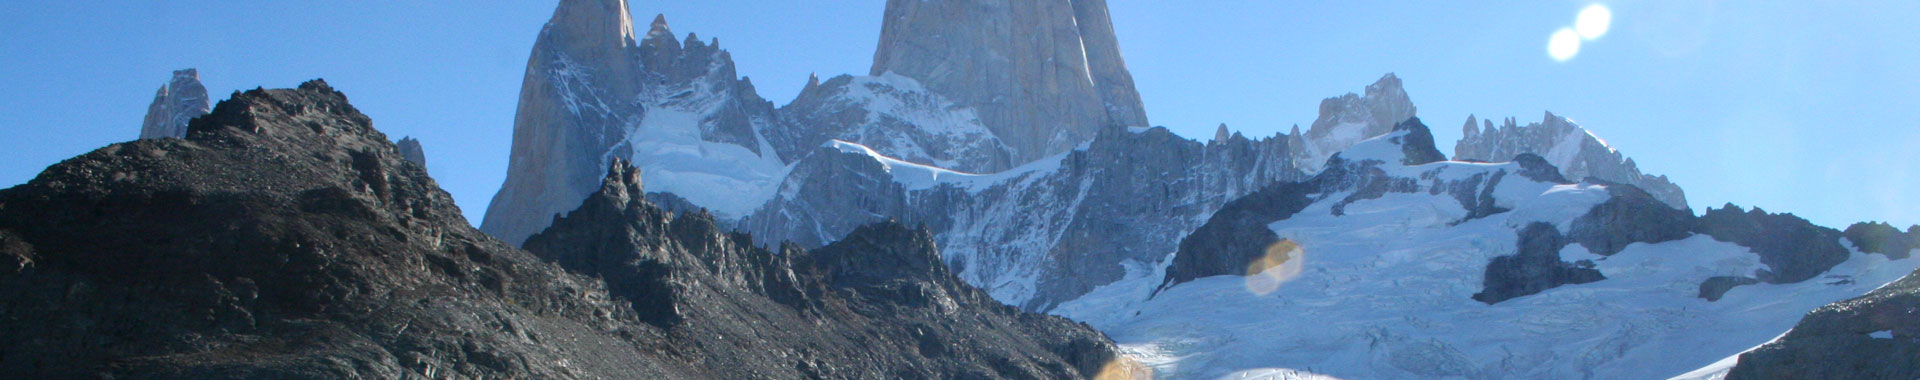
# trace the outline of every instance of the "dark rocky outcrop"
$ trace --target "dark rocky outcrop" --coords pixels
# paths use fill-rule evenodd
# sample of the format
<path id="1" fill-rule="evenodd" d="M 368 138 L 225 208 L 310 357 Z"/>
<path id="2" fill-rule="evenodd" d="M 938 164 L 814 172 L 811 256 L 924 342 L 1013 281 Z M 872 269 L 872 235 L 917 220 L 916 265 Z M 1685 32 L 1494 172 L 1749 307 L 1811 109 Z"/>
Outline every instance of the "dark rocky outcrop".
<path id="1" fill-rule="evenodd" d="M 1739 356 L 1737 365 L 1730 370 L 1726 378 L 1732 380 L 1761 379 L 1874 379 L 1903 380 L 1920 378 L 1920 341 L 1920 273 L 1912 274 L 1860 297 L 1834 303 L 1811 312 L 1782 337 Z"/>
<path id="2" fill-rule="evenodd" d="M 1631 185 L 1609 183 L 1607 189 L 1610 195 L 1608 200 L 1595 206 L 1584 215 L 1574 221 L 1570 228 L 1570 237 L 1593 253 L 1608 256 L 1619 252 L 1631 243 L 1656 243 L 1681 239 L 1692 236 L 1695 218 L 1690 211 L 1672 208 L 1639 188 Z M 1601 180 L 1589 178 L 1589 182 Z"/>
<path id="3" fill-rule="evenodd" d="M 527 250 L 566 269 L 603 280 L 612 298 L 630 302 L 638 320 L 665 330 L 667 340 L 685 346 L 691 361 L 714 364 L 738 374 L 779 374 L 792 370 L 794 358 L 800 358 L 800 373 L 778 376 L 949 378 L 982 377 L 1047 378 L 1088 376 L 1116 357 L 1101 335 L 1062 318 L 1027 315 L 995 301 L 953 276 L 940 260 L 929 233 L 889 222 L 859 227 L 844 240 L 809 252 L 787 243 L 772 251 L 756 247 L 751 236 L 725 231 L 703 212 L 672 214 L 646 202 L 637 170 L 617 160 L 598 193 L 589 196 L 581 208 L 558 218 L 548 230 L 528 238 Z M 728 340 L 753 341 L 753 347 L 739 347 Z"/>
<path id="4" fill-rule="evenodd" d="M 1708 210 L 1698 220 L 1693 231 L 1713 237 L 1717 240 L 1748 247 L 1760 257 L 1760 261 L 1772 269 L 1755 274 L 1758 280 L 1769 283 L 1795 283 L 1815 277 L 1847 259 L 1850 251 L 1840 245 L 1841 231 L 1815 225 L 1789 213 L 1771 214 L 1757 208 L 1744 212 L 1739 206 L 1728 204 L 1721 208 Z"/>
<path id="5" fill-rule="evenodd" d="M 409 137 L 404 137 L 395 143 L 404 159 L 417 165 L 424 169 L 427 167 L 427 161 L 424 149 L 419 140 Z"/>
<path id="6" fill-rule="evenodd" d="M 1401 163 L 1408 166 L 1414 166 L 1447 160 L 1446 156 L 1438 150 L 1430 130 L 1416 117 L 1411 117 L 1395 124 L 1390 131 L 1407 131 L 1405 135 L 1391 138 L 1401 140 L 1395 141 L 1402 149 L 1403 157 Z"/>
<path id="7" fill-rule="evenodd" d="M 1288 218 L 1302 210 L 1315 200 L 1308 195 L 1315 192 L 1312 185 L 1299 182 L 1286 182 L 1273 185 L 1229 202 L 1218 211 L 1202 226 L 1180 241 L 1179 249 L 1155 293 L 1168 287 L 1203 277 L 1226 274 L 1246 274 L 1249 263 L 1266 256 L 1269 247 L 1282 241 L 1267 226 L 1274 222 Z"/>
<path id="8" fill-rule="evenodd" d="M 174 71 L 171 80 L 159 89 L 143 121 L 139 138 L 146 139 L 171 137 L 176 138 L 185 137 L 190 119 L 209 113 L 209 97 L 207 91 L 200 81 L 196 69 L 189 68 Z"/>
<path id="9" fill-rule="evenodd" d="M 1517 252 L 1513 255 L 1496 257 L 1487 266 L 1484 279 L 1485 289 L 1473 295 L 1474 299 L 1491 305 L 1514 298 L 1535 294 L 1545 290 L 1564 285 L 1596 282 L 1606 278 L 1590 262 L 1568 263 L 1561 260 L 1559 251 L 1573 241 L 1562 235 L 1553 224 L 1536 222 L 1518 232 Z"/>
<path id="10" fill-rule="evenodd" d="M 1854 247 L 1862 252 L 1882 254 L 1892 259 L 1906 259 L 1916 247 L 1915 242 L 1920 240 L 1920 235 L 1910 235 L 1912 232 L 1904 233 L 1887 223 L 1871 223 L 1863 222 L 1850 225 L 1842 234 Z"/>
<path id="11" fill-rule="evenodd" d="M 1730 276 L 1716 276 L 1711 277 L 1704 281 L 1699 285 L 1699 290 L 1698 297 L 1710 301 L 1717 301 L 1733 288 L 1740 286 L 1756 284 L 1761 281 L 1750 277 Z"/>
<path id="12" fill-rule="evenodd" d="M 470 227 L 444 191 L 324 81 L 289 89 L 241 92 L 192 123 L 185 139 L 141 140 L 108 146 L 53 166 L 25 185 L 0 191 L 0 347 L 0 373 L 19 378 L 280 379 L 389 378 L 1084 378 L 1118 363 L 1111 344 L 1087 326 L 1000 306 L 940 269 L 928 235 L 896 224 L 861 228 L 848 242 L 810 253 L 789 248 L 777 253 L 754 249 L 749 237 L 721 232 L 704 214 L 672 215 L 642 201 L 633 168 L 617 166 L 588 201 L 536 241 L 540 256 L 510 247 Z"/>

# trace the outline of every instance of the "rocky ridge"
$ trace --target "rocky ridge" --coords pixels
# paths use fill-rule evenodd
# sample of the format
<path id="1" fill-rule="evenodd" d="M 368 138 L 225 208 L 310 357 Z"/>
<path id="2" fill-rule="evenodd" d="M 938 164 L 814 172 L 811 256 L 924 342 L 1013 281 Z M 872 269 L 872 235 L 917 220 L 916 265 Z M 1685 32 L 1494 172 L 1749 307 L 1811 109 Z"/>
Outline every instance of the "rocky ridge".
<path id="1" fill-rule="evenodd" d="M 534 240 L 535 253 L 514 249 L 468 226 L 450 197 L 326 82 L 312 81 L 291 90 L 247 90 L 193 122 L 185 139 L 138 140 L 109 146 L 55 165 L 27 184 L 0 191 L 0 304 L 8 305 L 0 322 L 0 374 L 49 378 L 564 378 L 1076 378 L 1134 374 L 1100 333 L 1060 318 L 1026 314 L 994 302 L 941 269 L 929 235 L 894 223 L 863 227 L 842 243 L 809 252 L 786 246 L 779 254 L 754 248 L 750 237 L 718 230 L 707 215 L 667 213 L 642 200 L 637 168 L 616 163 L 584 203 Z"/>
<path id="2" fill-rule="evenodd" d="M 174 71 L 172 77 L 168 83 L 160 87 L 143 121 L 139 138 L 146 139 L 171 137 L 180 138 L 185 136 L 189 121 L 209 112 L 209 98 L 206 90 L 200 82 L 196 69 L 189 68 Z"/>
<path id="3" fill-rule="evenodd" d="M 1683 190 L 1664 176 L 1643 174 L 1632 159 L 1626 157 L 1590 132 L 1568 119 L 1548 112 L 1542 121 L 1521 126 L 1512 118 L 1506 119 L 1503 125 L 1496 127 L 1491 120 L 1478 120 L 1471 115 L 1463 127 L 1462 139 L 1455 144 L 1455 159 L 1469 161 L 1494 162 L 1508 161 L 1518 154 L 1531 153 L 1544 157 L 1563 172 L 1569 178 L 1578 180 L 1593 177 L 1603 181 L 1633 185 L 1651 194 L 1672 208 L 1690 211 Z"/>

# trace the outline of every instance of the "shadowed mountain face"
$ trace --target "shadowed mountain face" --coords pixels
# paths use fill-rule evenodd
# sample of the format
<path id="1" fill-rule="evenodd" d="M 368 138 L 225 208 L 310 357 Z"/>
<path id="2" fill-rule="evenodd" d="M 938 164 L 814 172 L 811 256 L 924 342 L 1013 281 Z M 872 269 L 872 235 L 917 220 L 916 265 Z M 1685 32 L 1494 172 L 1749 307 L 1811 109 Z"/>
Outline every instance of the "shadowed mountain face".
<path id="1" fill-rule="evenodd" d="M 241 92 L 192 124 L 184 139 L 141 140 L 109 146 L 55 165 L 25 185 L 0 191 L 0 336 L 0 373 L 28 378 L 334 379 L 339 378 L 1088 378 L 1105 368 L 1128 368 L 1101 334 L 1060 318 L 1027 314 L 996 304 L 943 270 L 926 233 L 890 223 L 862 228 L 845 241 L 813 252 L 754 250 L 748 236 L 723 233 L 703 214 L 674 216 L 640 199 L 637 169 L 617 164 L 582 206 L 536 240 L 537 254 L 512 248 L 468 226 L 450 197 L 335 90 L 317 80 L 294 89 Z"/>

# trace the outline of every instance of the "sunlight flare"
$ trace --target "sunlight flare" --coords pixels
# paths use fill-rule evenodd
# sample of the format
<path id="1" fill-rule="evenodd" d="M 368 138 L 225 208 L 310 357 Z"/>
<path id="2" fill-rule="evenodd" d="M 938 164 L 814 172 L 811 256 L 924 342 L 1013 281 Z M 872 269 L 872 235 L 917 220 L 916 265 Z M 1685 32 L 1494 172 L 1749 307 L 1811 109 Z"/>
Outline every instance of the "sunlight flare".
<path id="1" fill-rule="evenodd" d="M 1609 31 L 1612 18 L 1612 14 L 1609 8 L 1600 4 L 1594 4 L 1588 6 L 1579 12 L 1574 28 L 1582 39 L 1591 41 L 1599 39 Z"/>
<path id="2" fill-rule="evenodd" d="M 1268 246 L 1263 256 L 1249 263 L 1245 280 L 1247 289 L 1257 295 L 1265 295 L 1274 292 L 1283 284 L 1297 277 L 1302 271 L 1304 263 L 1304 249 L 1293 241 L 1284 239 Z"/>
<path id="3" fill-rule="evenodd" d="M 1581 36 L 1572 28 L 1562 28 L 1551 35 L 1549 40 L 1548 49 L 1548 53 L 1554 60 L 1562 62 L 1568 61 L 1574 57 L 1579 53 L 1581 46 Z"/>

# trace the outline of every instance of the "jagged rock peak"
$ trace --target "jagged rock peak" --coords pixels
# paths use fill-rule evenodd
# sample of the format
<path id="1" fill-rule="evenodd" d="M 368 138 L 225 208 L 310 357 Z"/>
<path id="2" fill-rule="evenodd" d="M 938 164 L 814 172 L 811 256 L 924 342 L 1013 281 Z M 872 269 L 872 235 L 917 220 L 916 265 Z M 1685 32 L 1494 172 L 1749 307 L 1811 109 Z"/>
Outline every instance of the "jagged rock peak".
<path id="1" fill-rule="evenodd" d="M 1593 177 L 1609 182 L 1632 185 L 1645 190 L 1673 208 L 1688 209 L 1684 191 L 1665 177 L 1642 173 L 1634 160 L 1625 156 L 1596 135 L 1565 117 L 1545 111 L 1542 121 L 1521 126 L 1514 117 L 1505 118 L 1501 127 L 1495 127 L 1491 120 L 1483 121 L 1483 130 L 1474 131 L 1474 118 L 1470 117 L 1460 141 L 1455 144 L 1455 159 L 1491 162 L 1507 161 L 1520 154 L 1529 153 L 1540 155 L 1562 170 L 1568 178 L 1578 180 Z"/>
<path id="2" fill-rule="evenodd" d="M 601 194 L 615 196 L 621 199 L 641 199 L 644 195 L 641 172 L 628 161 L 622 158 L 615 158 L 610 162 L 608 172 L 602 183 L 602 189 Z"/>
<path id="3" fill-rule="evenodd" d="M 1138 92 L 1121 56 L 1104 0 L 997 1 L 993 0 L 889 0 L 882 33 L 870 74 L 877 77 L 891 72 L 917 80 L 933 91 L 978 110 L 983 123 L 1016 150 L 1016 161 L 1025 162 L 1068 150 L 1091 139 L 1103 126 L 1149 126 Z"/>
<path id="4" fill-rule="evenodd" d="M 524 78 L 514 124 L 514 139 L 506 181 L 489 206 L 481 229 L 514 244 L 545 227 L 555 213 L 566 211 L 597 187 L 610 157 L 634 158 L 634 165 L 647 168 L 662 162 L 645 156 L 655 151 L 637 150 L 634 132 L 653 115 L 689 113 L 697 115 L 692 122 L 658 123 L 699 137 L 697 144 L 733 144 L 744 148 L 759 161 L 777 161 L 779 156 L 764 157 L 756 128 L 774 125 L 772 104 L 759 97 L 750 82 L 737 77 L 731 56 L 715 47 L 689 39 L 689 46 L 681 46 L 662 16 L 656 16 L 643 40 L 636 41 L 627 2 L 616 0 L 570 0 L 563 2 L 533 47 Z M 688 98 L 667 98 L 682 93 L 699 95 Z M 686 183 L 662 180 L 656 183 Z"/>
<path id="5" fill-rule="evenodd" d="M 1470 114 L 1463 127 L 1462 134 L 1463 137 L 1472 137 L 1476 136 L 1481 132 L 1478 128 L 1479 123 L 1475 116 L 1475 115 Z"/>
<path id="6" fill-rule="evenodd" d="M 1350 94 L 1324 99 L 1321 104 L 1318 117 L 1305 134 L 1309 139 L 1323 140 L 1350 133 L 1346 128 L 1360 123 L 1366 128 L 1358 137 L 1362 139 L 1383 134 L 1391 129 L 1395 124 L 1417 115 L 1417 110 L 1404 90 L 1401 80 L 1393 73 L 1388 73 L 1374 83 L 1367 86 L 1363 94 Z"/>
<path id="7" fill-rule="evenodd" d="M 187 124 L 191 119 L 209 113 L 209 100 L 206 90 L 199 80 L 196 68 L 189 68 L 174 71 L 171 80 L 159 89 L 143 122 L 139 138 L 143 139 L 171 137 L 180 138 L 185 136 Z"/>
<path id="8" fill-rule="evenodd" d="M 396 141 L 396 144 L 403 158 L 423 168 L 427 168 L 427 162 L 423 147 L 419 140 L 413 138 L 409 136 Z"/>
<path id="9" fill-rule="evenodd" d="M 654 20 L 651 22 L 649 30 L 645 35 L 642 43 L 642 46 L 673 51 L 679 51 L 684 45 L 675 38 L 675 34 L 672 32 L 664 14 L 657 14 Z M 689 38 L 689 42 L 695 41 Z M 693 37 L 690 33 L 689 37 Z"/>
<path id="10" fill-rule="evenodd" d="M 542 34 L 552 34 L 556 37 L 587 46 L 618 47 L 631 46 L 635 40 L 634 27 L 626 0 L 562 0 Z"/>
<path id="11" fill-rule="evenodd" d="M 1230 137 L 1230 133 L 1225 123 L 1221 123 L 1216 130 L 1214 141 L 1219 142 L 1224 142 Z"/>
<path id="12" fill-rule="evenodd" d="M 1305 149 L 1299 150 L 1300 160 L 1310 164 L 1318 164 L 1335 154 L 1364 140 L 1386 134 L 1397 124 L 1417 115 L 1417 110 L 1404 90 L 1401 81 L 1393 73 L 1388 73 L 1372 84 L 1365 87 L 1364 94 L 1348 94 L 1324 99 L 1319 106 L 1318 116 L 1302 136 Z"/>

